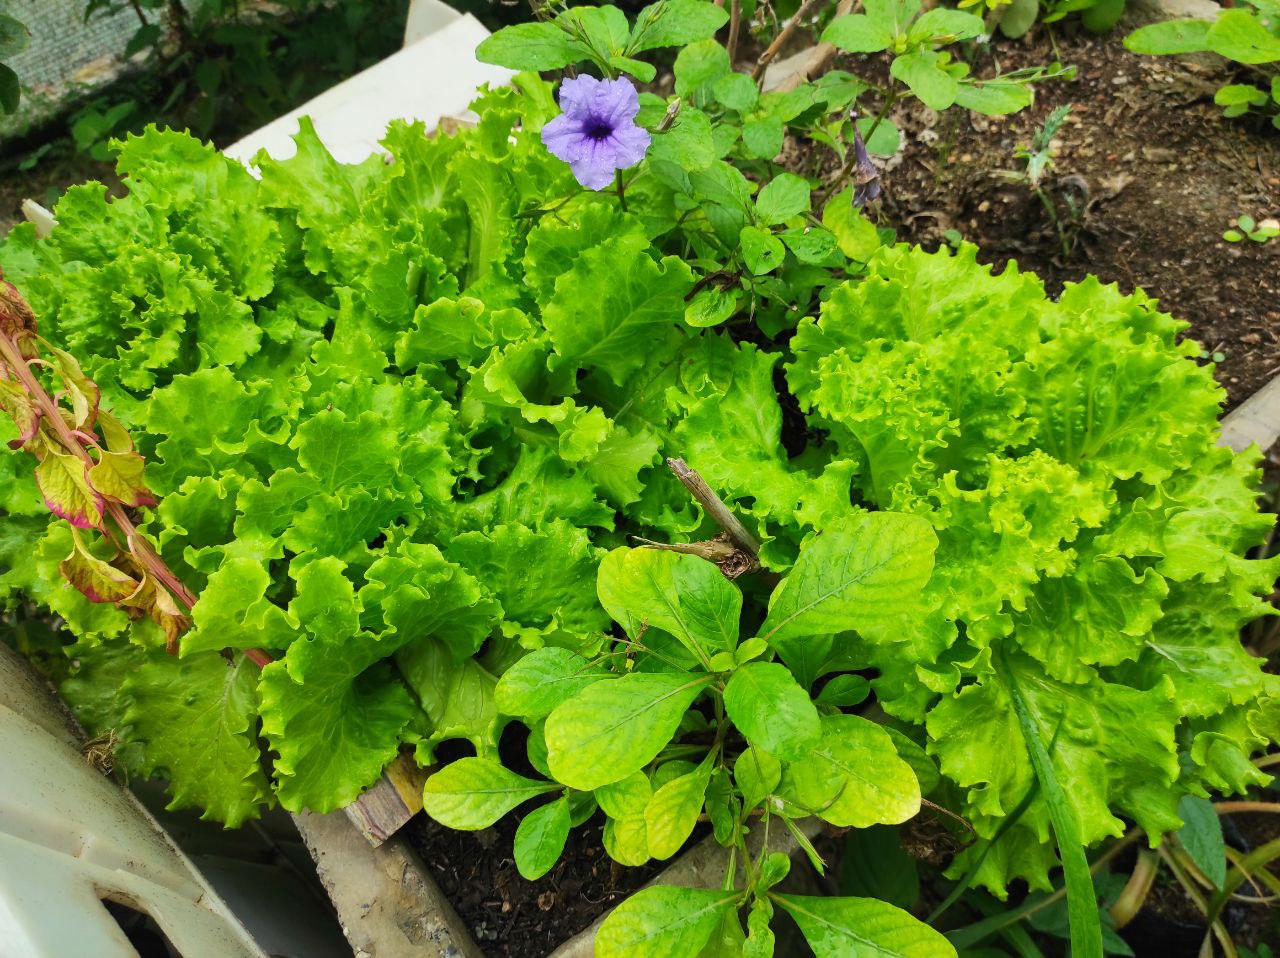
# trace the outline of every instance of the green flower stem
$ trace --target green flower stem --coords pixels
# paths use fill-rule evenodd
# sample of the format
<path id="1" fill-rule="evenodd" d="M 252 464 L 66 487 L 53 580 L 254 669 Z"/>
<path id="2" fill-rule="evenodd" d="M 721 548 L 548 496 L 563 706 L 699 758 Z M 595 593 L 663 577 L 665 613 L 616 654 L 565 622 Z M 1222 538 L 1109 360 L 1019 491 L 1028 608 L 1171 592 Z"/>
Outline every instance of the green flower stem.
<path id="1" fill-rule="evenodd" d="M 618 198 L 619 204 L 623 212 L 627 212 L 628 208 L 625 196 L 625 185 L 621 170 L 615 171 L 615 179 L 616 191 Z"/>

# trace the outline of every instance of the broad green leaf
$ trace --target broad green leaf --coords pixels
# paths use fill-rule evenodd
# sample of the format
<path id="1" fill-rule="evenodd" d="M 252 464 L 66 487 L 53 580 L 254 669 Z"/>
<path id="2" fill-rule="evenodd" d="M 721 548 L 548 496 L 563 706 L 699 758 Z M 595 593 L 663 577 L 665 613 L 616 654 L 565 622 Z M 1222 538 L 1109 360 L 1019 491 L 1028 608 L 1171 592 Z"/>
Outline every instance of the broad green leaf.
<path id="1" fill-rule="evenodd" d="M 890 70 L 892 76 L 906 84 L 917 97 L 929 108 L 940 111 L 946 109 L 956 101 L 959 89 L 958 81 L 939 65 L 937 52 L 929 49 L 920 49 L 895 57 Z"/>
<path id="2" fill-rule="evenodd" d="M 926 796 L 939 785 L 941 778 L 937 765 L 924 749 L 900 729 L 885 725 L 885 730 L 890 736 L 898 754 L 911 768 L 919 783 L 921 794 Z"/>
<path id="3" fill-rule="evenodd" d="M 429 731 L 425 738 L 418 740 L 415 757 L 422 764 L 430 764 L 434 759 L 432 751 L 437 743 L 451 739 L 466 739 L 482 755 L 493 757 L 496 753 L 497 741 L 506 723 L 499 713 L 495 700 L 495 677 L 474 658 L 459 661 L 444 642 L 435 638 L 427 637 L 410 642 L 396 653 L 395 661 L 399 671 L 417 697 L 429 722 Z"/>
<path id="4" fill-rule="evenodd" d="M 181 655 L 227 648 L 284 648 L 296 638 L 299 624 L 295 616 L 275 604 L 266 596 L 271 580 L 270 573 L 262 562 L 248 558 L 227 558 L 210 576 L 193 613 L 194 629 L 182 636 Z M 307 592 L 316 587 L 316 594 L 299 597 L 301 609 L 331 601 L 341 604 L 342 595 L 328 592 L 331 583 L 322 581 L 331 577 L 331 569 L 308 574 Z M 328 626 L 317 621 L 315 625 L 323 630 Z"/>
<path id="5" fill-rule="evenodd" d="M 545 22 L 532 22 L 508 26 L 485 38 L 476 49 L 476 57 L 483 62 L 495 64 L 515 70 L 556 70 L 587 58 L 590 51 L 585 45 L 573 38 L 557 24 Z"/>
<path id="6" fill-rule="evenodd" d="M 1275 36 L 1265 27 L 1257 14 L 1241 8 L 1222 10 L 1207 32 L 1207 44 L 1210 50 L 1235 61 L 1247 64 L 1262 64 L 1280 60 L 1280 37 Z"/>
<path id="7" fill-rule="evenodd" d="M 810 205 L 810 187 L 808 182 L 800 177 L 790 173 L 781 173 L 763 187 L 756 197 L 756 210 L 761 223 L 767 226 L 779 225 L 792 217 L 808 210 Z"/>
<path id="8" fill-rule="evenodd" d="M 619 385 L 643 365 L 647 352 L 666 329 L 673 330 L 683 313 L 685 296 L 694 281 L 688 264 L 676 257 L 668 256 L 658 263 L 622 238 L 609 240 L 581 255 L 569 273 L 558 279 L 555 294 L 544 312 L 544 322 L 558 354 L 567 363 L 578 367 L 599 368 Z"/>
<path id="9" fill-rule="evenodd" d="M 762 275 L 777 269 L 782 263 L 786 251 L 781 241 L 769 231 L 755 226 L 746 226 L 741 229 L 739 239 L 742 258 L 753 275 Z"/>
<path id="10" fill-rule="evenodd" d="M 1013 0 L 1006 8 L 999 21 L 999 29 L 1004 36 L 1015 39 L 1025 35 L 1035 23 L 1040 12 L 1040 6 L 1038 0 Z"/>
<path id="11" fill-rule="evenodd" d="M 831 646 L 831 635 L 853 629 L 869 642 L 896 641 L 905 623 L 924 614 L 920 595 L 932 572 L 936 536 L 926 522 L 918 517 L 885 513 L 852 515 L 833 524 L 803 548 L 793 568 L 771 597 L 768 615 L 759 632 L 792 668 L 801 684 L 807 687 L 817 676 Z"/>
<path id="12" fill-rule="evenodd" d="M 801 816 L 815 814 L 834 825 L 861 828 L 876 824 L 897 824 L 914 816 L 920 809 L 920 792 L 917 780 L 909 765 L 899 757 L 888 734 L 874 723 L 858 716 L 844 714 L 823 716 L 821 738 L 804 759 L 786 765 L 777 793 Z"/>
<path id="13" fill-rule="evenodd" d="M 1187 19 L 1175 19 L 1144 26 L 1130 33 L 1124 40 L 1124 46 L 1134 53 L 1156 55 L 1201 52 L 1210 49 L 1208 34 L 1211 23 L 1205 20 Z"/>
<path id="14" fill-rule="evenodd" d="M 1218 888 L 1224 887 L 1227 862 L 1221 822 L 1211 802 L 1198 796 L 1186 795 L 1181 798 L 1177 809 L 1185 824 L 1177 832 L 1178 840 L 1201 872 Z"/>
<path id="15" fill-rule="evenodd" d="M 294 642 L 285 657 L 263 668 L 260 686 L 263 735 L 279 755 L 274 764 L 279 802 L 290 811 L 310 810 L 325 813 L 349 804 L 368 786 L 372 784 L 397 753 L 400 736 L 418 710 L 408 690 L 395 677 L 389 665 L 381 661 L 396 651 L 393 639 L 382 642 L 364 633 L 337 642 L 314 639 Z"/>
<path id="16" fill-rule="evenodd" d="M 980 35 L 985 31 L 982 18 L 971 13 L 944 7 L 936 7 L 927 11 L 914 21 L 907 33 L 909 43 L 923 43 L 927 42 L 942 43 L 971 39 Z"/>
<path id="17" fill-rule="evenodd" d="M 508 812 L 529 799 L 560 788 L 555 783 L 535 781 L 510 771 L 496 761 L 477 757 L 469 757 L 455 761 L 429 777 L 424 788 L 424 809 L 433 819 L 450 828 L 466 830 L 477 830 L 491 826 Z M 567 832 L 567 802 L 563 807 Z"/>
<path id="18" fill-rule="evenodd" d="M 586 35 L 586 40 L 593 49 L 610 56 L 622 53 L 630 37 L 630 28 L 625 15 L 619 8 L 607 6 L 578 6 L 565 9 L 556 20 L 576 23 Z"/>
<path id="19" fill-rule="evenodd" d="M 956 96 L 956 103 L 964 108 L 988 115 L 1006 115 L 1030 106 L 1034 98 L 1033 90 L 1028 83 L 1013 81 L 974 81 L 966 79 L 959 84 Z"/>
<path id="20" fill-rule="evenodd" d="M 0 63 L 0 111 L 6 114 L 12 114 L 17 112 L 21 97 L 21 81 L 17 73 L 8 64 Z"/>
<path id="21" fill-rule="evenodd" d="M 1099 0 L 1086 8 L 1081 13 L 1081 20 L 1086 29 L 1095 34 L 1102 34 L 1108 32 L 1118 23 L 1125 13 L 1127 5 L 1126 0 Z"/>
<path id="22" fill-rule="evenodd" d="M 853 206 L 853 188 L 847 188 L 830 199 L 824 207 L 822 219 L 825 227 L 832 233 L 841 252 L 852 260 L 863 262 L 868 260 L 882 244 L 875 225 Z"/>
<path id="23" fill-rule="evenodd" d="M 875 53 L 889 48 L 894 40 L 894 34 L 886 30 L 865 14 L 852 14 L 838 17 L 831 22 L 822 34 L 822 40 L 848 52 L 861 53 Z"/>
<path id="24" fill-rule="evenodd" d="M 684 317 L 686 323 L 695 328 L 706 328 L 715 326 L 725 322 L 731 318 L 739 311 L 743 293 L 735 286 L 724 290 L 714 283 L 698 291 L 689 301 L 685 308 Z"/>
<path id="25" fill-rule="evenodd" d="M 1005 654 L 1005 669 L 1016 675 L 1021 694 L 1045 743 L 1053 742 L 1052 761 L 1056 780 L 1071 796 L 1083 840 L 1091 844 L 1124 831 L 1116 812 L 1134 818 L 1154 835 L 1180 828 L 1175 795 L 1168 787 L 1179 775 L 1173 731 L 1176 723 L 1170 688 L 1162 678 L 1146 691 L 1096 679 L 1084 685 L 1064 684 L 1046 676 L 1042 666 L 1023 655 Z M 1023 735 L 1006 679 L 989 672 L 979 681 L 943 698 L 928 714 L 929 752 L 938 759 L 943 775 L 971 795 L 970 817 L 988 820 L 982 827 L 989 833 L 1022 801 L 1037 779 L 1027 752 L 1007 746 Z M 1040 840 L 1034 834 L 1050 826 L 1045 803 L 1037 799 L 984 862 L 977 881 L 1001 887 L 1015 875 L 1026 878 L 1035 888 L 1049 888 L 1048 869 L 1055 866 L 1056 856 L 1033 854 Z"/>
<path id="26" fill-rule="evenodd" d="M 714 83 L 712 89 L 715 99 L 723 105 L 740 113 L 744 113 L 756 105 L 759 99 L 759 91 L 755 83 L 745 74 L 735 72 L 723 76 Z"/>
<path id="27" fill-rule="evenodd" d="M 27 49 L 30 43 L 30 33 L 23 23 L 11 16 L 0 14 L 0 58 L 9 59 Z"/>
<path id="28" fill-rule="evenodd" d="M 623 818 L 609 818 L 605 823 L 602 836 L 602 842 L 607 854 L 618 864 L 631 867 L 643 866 L 650 861 L 647 838 L 647 820 L 642 814 Z"/>
<path id="29" fill-rule="evenodd" d="M 344 575 L 345 563 L 333 557 L 324 557 L 306 565 L 297 576 L 297 593 L 290 605 L 290 614 L 295 617 L 300 625 L 318 638 L 336 641 L 344 641 L 354 637 L 359 630 L 359 607 L 352 582 Z"/>
<path id="30" fill-rule="evenodd" d="M 212 818 L 234 828 L 257 816 L 270 799 L 270 784 L 262 768 L 256 733 L 258 704 L 257 681 L 258 666 L 242 658 L 233 667 L 216 651 L 178 659 L 164 654 L 149 656 L 122 684 L 119 695 L 125 709 L 121 724 L 128 728 L 128 741 L 144 745 L 141 773 L 162 775 L 169 781 L 170 809 L 199 808 L 202 818 Z"/>
<path id="31" fill-rule="evenodd" d="M 709 38 L 691 43 L 684 47 L 677 56 L 674 66 L 676 95 L 685 97 L 703 85 L 709 84 L 731 72 L 728 54 L 724 47 L 714 39 Z"/>
<path id="32" fill-rule="evenodd" d="M 712 768 L 711 763 L 705 763 L 697 769 L 665 783 L 655 791 L 644 812 L 649 856 L 659 860 L 668 859 L 678 852 L 691 835 L 701 812 Z"/>
<path id="33" fill-rule="evenodd" d="M 711 122 L 705 113 L 690 106 L 684 106 L 668 131 L 654 133 L 648 156 L 654 160 L 666 160 L 689 172 L 706 169 L 717 157 Z"/>
<path id="34" fill-rule="evenodd" d="M 366 583 L 357 594 L 364 611 L 362 622 L 373 630 L 386 629 L 394 633 L 397 647 L 430 637 L 438 638 L 458 660 L 473 655 L 490 634 L 499 611 L 498 604 L 486 595 L 478 582 L 458 564 L 447 560 L 435 545 L 405 542 L 395 553 L 382 555 L 365 572 Z"/>
<path id="35" fill-rule="evenodd" d="M 622 56 L 615 56 L 608 57 L 609 66 L 620 72 L 624 72 L 634 77 L 642 83 L 649 83 L 656 77 L 656 67 L 650 63 Z"/>
<path id="36" fill-rule="evenodd" d="M 829 265 L 838 248 L 836 237 L 828 228 L 807 227 L 803 229 L 789 229 L 779 234 L 779 238 L 800 262 L 811 265 Z"/>
<path id="37" fill-rule="evenodd" d="M 757 747 L 751 745 L 739 755 L 734 764 L 734 779 L 743 796 L 743 805 L 746 810 L 754 808 L 777 788 L 781 778 L 782 767 L 778 759 Z"/>
<path id="38" fill-rule="evenodd" d="M 644 624 L 670 633 L 701 661 L 707 661 L 712 651 L 732 651 L 737 643 L 743 593 L 734 584 L 726 580 L 715 565 L 699 558 L 659 550 L 619 548 L 609 553 L 601 563 L 596 586 L 600 602 L 631 638 L 638 636 Z"/>
<path id="39" fill-rule="evenodd" d="M 729 717 L 750 743 L 763 749 L 785 762 L 802 758 L 819 738 L 821 727 L 818 712 L 804 689 L 800 687 L 785 666 L 771 662 L 751 662 L 733 671 L 723 695 L 724 705 Z"/>
<path id="40" fill-rule="evenodd" d="M 646 808 L 653 794 L 649 778 L 642 772 L 636 772 L 618 781 L 596 788 L 594 794 L 601 809 L 610 817 L 619 819 L 643 816 Z"/>
<path id="41" fill-rule="evenodd" d="M 556 707 L 586 687 L 610 676 L 590 660 L 567 649 L 550 647 L 536 650 L 521 658 L 499 678 L 495 691 L 496 705 L 503 713 L 529 720 L 542 719 Z"/>
<path id="42" fill-rule="evenodd" d="M 782 148 L 785 135 L 785 126 L 782 120 L 774 116 L 766 116 L 750 119 L 744 125 L 742 131 L 742 140 L 748 158 L 772 160 L 778 155 Z"/>
<path id="43" fill-rule="evenodd" d="M 890 157 L 895 156 L 901 147 L 901 133 L 892 120 L 878 117 L 862 117 L 857 122 L 857 126 L 864 136 L 868 152 L 873 156 Z"/>
<path id="44" fill-rule="evenodd" d="M 735 911 L 727 911 L 722 916 L 715 928 L 707 944 L 697 954 L 697 958 L 744 958 L 742 950 L 745 942 L 745 935 L 741 921 Z"/>
<path id="45" fill-rule="evenodd" d="M 919 12 L 921 7 L 920 0 L 869 0 L 863 5 L 868 17 L 875 23 L 892 36 L 905 34 L 910 24 Z"/>
<path id="46" fill-rule="evenodd" d="M 956 950 L 941 934 L 903 910 L 885 902 L 870 898 L 820 898 L 770 893 L 770 899 L 787 911 L 796 922 L 817 958 L 955 958 Z"/>
<path id="47" fill-rule="evenodd" d="M 623 779 L 649 763 L 672 738 L 685 711 L 711 679 L 683 674 L 630 674 L 616 680 L 592 684 L 552 711 L 545 724 L 549 765 L 556 780 L 577 789 L 588 790 Z"/>
<path id="48" fill-rule="evenodd" d="M 633 53 L 669 46 L 684 46 L 711 36 L 728 21 L 729 11 L 706 0 L 661 0 L 642 9 L 636 18 L 629 49 Z"/>
<path id="49" fill-rule="evenodd" d="M 864 677 L 853 674 L 844 674 L 832 677 L 822 688 L 814 700 L 819 704 L 841 707 L 850 707 L 860 704 L 870 693 L 870 683 Z"/>
<path id="50" fill-rule="evenodd" d="M 605 919 L 596 937 L 595 950 L 597 958 L 654 958 L 659 955 L 694 956 L 705 946 L 725 913 L 733 908 L 738 898 L 738 892 L 687 888 L 660 885 L 643 889 L 625 900 Z"/>
<path id="51" fill-rule="evenodd" d="M 581 647 L 590 635 L 607 629 L 608 619 L 595 600 L 591 588 L 596 576 L 600 551 L 593 547 L 587 533 L 566 520 L 558 519 L 532 527 L 517 523 L 500 524 L 481 532 L 470 532 L 454 536 L 447 545 L 447 557 L 476 579 L 482 591 L 500 604 L 502 617 L 506 623 L 543 631 L 549 643 Z M 528 575 L 528 569 L 535 566 L 542 574 L 533 582 Z M 469 616 L 486 607 L 482 602 L 465 613 Z M 459 615 L 452 628 L 461 631 L 464 624 Z M 562 436 L 561 449 L 567 445 Z"/>
<path id="52" fill-rule="evenodd" d="M 562 797 L 532 811 L 521 820 L 515 835 L 513 852 L 517 867 L 522 877 L 530 881 L 536 880 L 549 872 L 563 851 L 570 830 L 570 812 L 567 798 Z"/>

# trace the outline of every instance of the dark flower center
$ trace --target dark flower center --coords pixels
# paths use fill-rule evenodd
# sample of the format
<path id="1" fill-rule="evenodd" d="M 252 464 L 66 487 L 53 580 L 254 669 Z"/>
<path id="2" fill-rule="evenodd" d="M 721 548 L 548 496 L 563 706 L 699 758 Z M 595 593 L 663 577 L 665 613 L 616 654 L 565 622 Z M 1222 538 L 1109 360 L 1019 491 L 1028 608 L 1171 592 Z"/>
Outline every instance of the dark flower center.
<path id="1" fill-rule="evenodd" d="M 593 117 L 589 119 L 584 123 L 583 130 L 585 136 L 590 139 L 598 141 L 609 138 L 613 132 L 613 126 L 605 120 Z"/>

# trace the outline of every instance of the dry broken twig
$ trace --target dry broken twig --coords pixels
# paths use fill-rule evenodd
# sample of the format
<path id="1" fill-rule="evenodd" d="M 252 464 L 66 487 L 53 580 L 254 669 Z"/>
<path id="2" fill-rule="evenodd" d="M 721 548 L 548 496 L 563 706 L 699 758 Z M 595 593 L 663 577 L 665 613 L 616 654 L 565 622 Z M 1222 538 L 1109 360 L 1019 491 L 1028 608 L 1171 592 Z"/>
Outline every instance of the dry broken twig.
<path id="1" fill-rule="evenodd" d="M 695 469 L 691 469 L 682 458 L 668 458 L 667 465 L 709 516 L 724 530 L 710 539 L 693 543 L 679 544 L 660 543 L 639 537 L 633 537 L 643 547 L 694 555 L 716 564 L 727 579 L 731 580 L 760 568 L 759 557 L 760 542 L 744 526 Z"/>

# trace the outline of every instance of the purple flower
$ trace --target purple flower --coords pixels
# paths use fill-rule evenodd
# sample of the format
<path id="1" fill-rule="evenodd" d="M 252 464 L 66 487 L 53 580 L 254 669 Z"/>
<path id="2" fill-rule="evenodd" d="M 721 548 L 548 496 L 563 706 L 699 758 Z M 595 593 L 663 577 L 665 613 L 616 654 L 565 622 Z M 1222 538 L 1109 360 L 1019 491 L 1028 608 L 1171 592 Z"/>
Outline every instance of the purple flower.
<path id="1" fill-rule="evenodd" d="M 568 163 L 578 182 L 587 189 L 600 190 L 612 183 L 615 171 L 632 167 L 643 158 L 651 142 L 650 134 L 634 122 L 639 110 L 638 96 L 635 87 L 626 79 L 601 80 L 585 75 L 565 80 L 561 85 L 559 97 L 562 114 L 545 125 L 541 133 L 543 143 L 553 155 Z"/>

